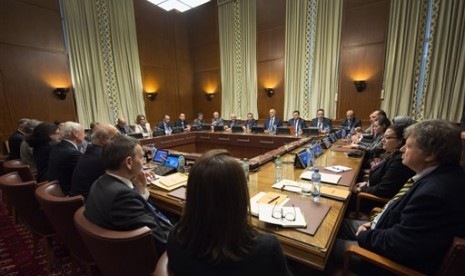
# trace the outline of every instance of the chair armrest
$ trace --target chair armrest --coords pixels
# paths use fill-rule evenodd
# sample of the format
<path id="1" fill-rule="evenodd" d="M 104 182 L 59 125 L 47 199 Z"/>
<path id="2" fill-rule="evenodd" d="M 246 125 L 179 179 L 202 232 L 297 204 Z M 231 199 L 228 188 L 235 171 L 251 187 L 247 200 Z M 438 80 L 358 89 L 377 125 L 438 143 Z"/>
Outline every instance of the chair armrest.
<path id="1" fill-rule="evenodd" d="M 372 217 L 372 216 L 381 212 L 382 212 L 383 208 L 378 207 L 374 207 L 371 211 L 370 213 L 370 217 Z"/>
<path id="2" fill-rule="evenodd" d="M 368 200 L 376 202 L 385 204 L 386 203 L 390 200 L 386 198 L 382 198 L 369 193 L 363 192 L 359 192 L 358 194 L 357 192 L 356 203 L 356 215 L 357 219 L 359 217 L 360 207 L 360 202 L 363 200 Z"/>
<path id="3" fill-rule="evenodd" d="M 402 265 L 395 262 L 387 258 L 365 249 L 360 247 L 356 245 L 350 245 L 346 250 L 344 254 L 344 268 L 343 275 L 349 275 L 349 264 L 351 256 L 357 257 L 363 260 L 399 275 L 424 275 L 424 274 Z"/>

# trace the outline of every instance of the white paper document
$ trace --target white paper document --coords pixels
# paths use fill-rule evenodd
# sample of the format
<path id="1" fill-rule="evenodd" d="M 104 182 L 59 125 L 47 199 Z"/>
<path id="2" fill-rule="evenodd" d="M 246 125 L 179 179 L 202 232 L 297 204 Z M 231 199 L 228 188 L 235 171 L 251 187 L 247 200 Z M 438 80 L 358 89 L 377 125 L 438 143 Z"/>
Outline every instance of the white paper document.
<path id="1" fill-rule="evenodd" d="M 340 165 L 337 165 L 333 166 L 325 167 L 325 170 L 328 170 L 334 172 L 339 173 L 351 170 L 351 168 L 344 166 Z"/>
<path id="2" fill-rule="evenodd" d="M 267 205 L 265 204 L 259 204 L 258 201 L 268 193 L 262 191 L 258 193 L 250 199 L 250 213 L 255 216 L 259 216 L 259 205 Z M 286 199 L 277 206 L 282 206 L 286 204 L 289 200 L 288 198 Z"/>
<path id="3" fill-rule="evenodd" d="M 265 204 L 259 204 L 259 220 L 264 222 L 283 226 L 284 227 L 306 227 L 306 223 L 305 218 L 302 213 L 300 208 L 296 207 L 289 206 L 283 207 Z M 273 217 L 273 211 L 281 217 L 282 218 L 277 218 Z"/>
<path id="4" fill-rule="evenodd" d="M 341 175 L 335 174 L 324 173 L 320 172 L 321 178 L 321 182 L 333 184 L 337 184 L 341 177 Z M 311 176 L 313 172 L 314 171 L 306 171 L 300 175 L 300 178 L 304 179 L 311 180 Z"/>
<path id="5" fill-rule="evenodd" d="M 278 189 L 292 192 L 299 193 L 301 192 L 301 184 L 295 181 L 286 179 L 284 179 L 275 184 L 271 187 Z"/>

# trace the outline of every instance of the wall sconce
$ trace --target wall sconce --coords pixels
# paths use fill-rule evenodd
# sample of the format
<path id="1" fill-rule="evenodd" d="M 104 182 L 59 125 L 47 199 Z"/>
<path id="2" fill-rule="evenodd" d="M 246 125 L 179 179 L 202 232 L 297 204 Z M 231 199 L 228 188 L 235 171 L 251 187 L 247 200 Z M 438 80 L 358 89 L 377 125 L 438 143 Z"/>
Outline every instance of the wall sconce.
<path id="1" fill-rule="evenodd" d="M 357 81 L 354 81 L 354 84 L 356 88 L 357 92 L 361 92 L 365 90 L 367 86 L 367 84 L 365 80 L 361 80 Z"/>
<path id="2" fill-rule="evenodd" d="M 152 101 L 153 101 L 157 98 L 158 92 L 150 92 L 146 93 L 148 95 L 146 95 L 149 100 Z"/>
<path id="3" fill-rule="evenodd" d="M 212 101 L 213 97 L 214 99 L 214 94 L 212 93 L 205 93 L 206 98 L 208 101 Z"/>
<path id="4" fill-rule="evenodd" d="M 53 91 L 56 96 L 61 100 L 65 100 L 68 93 L 71 91 L 70 88 L 57 88 Z"/>
<path id="5" fill-rule="evenodd" d="M 264 88 L 265 91 L 268 96 L 269 97 L 273 96 L 275 92 L 273 88 Z"/>

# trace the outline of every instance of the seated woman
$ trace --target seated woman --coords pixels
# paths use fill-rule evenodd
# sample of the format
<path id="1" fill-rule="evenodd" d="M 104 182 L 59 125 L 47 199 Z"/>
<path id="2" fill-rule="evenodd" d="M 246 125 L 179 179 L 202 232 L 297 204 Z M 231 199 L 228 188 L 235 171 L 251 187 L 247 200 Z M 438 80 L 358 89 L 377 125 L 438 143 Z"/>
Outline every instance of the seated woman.
<path id="1" fill-rule="evenodd" d="M 150 125 L 147 121 L 145 115 L 140 115 L 142 114 L 138 115 L 137 116 L 136 118 L 135 133 L 142 133 L 143 135 L 143 137 L 150 137 L 152 133 L 150 126 Z"/>
<path id="2" fill-rule="evenodd" d="M 388 127 L 382 139 L 383 149 L 385 150 L 386 154 L 383 160 L 372 167 L 367 181 L 358 183 L 355 186 L 353 192 L 356 194 L 361 191 L 369 193 L 382 198 L 392 198 L 402 187 L 406 181 L 416 173 L 402 163 L 402 154 L 399 149 L 404 146 L 405 142 L 404 135 L 403 137 L 404 129 L 409 125 L 401 124 L 395 124 Z M 362 211 L 369 212 L 373 206 L 366 204 L 361 206 Z"/>
<path id="3" fill-rule="evenodd" d="M 278 240 L 273 234 L 260 234 L 252 227 L 248 213 L 249 207 L 249 196 L 246 177 L 244 171 L 238 162 L 228 154 L 227 150 L 211 150 L 198 159 L 189 174 L 184 211 L 180 220 L 170 235 L 167 245 L 167 252 L 169 260 L 169 268 L 177 275 L 290 275 L 289 271 Z"/>

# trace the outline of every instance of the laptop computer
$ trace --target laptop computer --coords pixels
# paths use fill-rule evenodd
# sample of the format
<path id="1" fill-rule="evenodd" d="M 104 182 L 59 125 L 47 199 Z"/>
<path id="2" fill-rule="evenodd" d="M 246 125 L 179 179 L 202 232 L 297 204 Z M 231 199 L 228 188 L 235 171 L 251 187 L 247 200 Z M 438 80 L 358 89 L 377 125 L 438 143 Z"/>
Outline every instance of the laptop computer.
<path id="1" fill-rule="evenodd" d="M 251 132 L 254 133 L 264 133 L 264 127 L 262 126 L 252 126 L 251 128 Z"/>
<path id="2" fill-rule="evenodd" d="M 214 131 L 217 132 L 224 131 L 224 126 L 214 126 Z"/>
<path id="3" fill-rule="evenodd" d="M 243 130 L 242 126 L 232 126 L 231 131 L 233 132 L 231 133 L 236 133 L 243 132 Z"/>
<path id="4" fill-rule="evenodd" d="M 185 130 L 181 127 L 173 127 L 172 130 L 172 134 L 179 133 L 181 133 Z"/>
<path id="5" fill-rule="evenodd" d="M 290 128 L 288 127 L 279 127 L 276 129 L 276 133 L 279 134 L 290 135 Z"/>
<path id="6" fill-rule="evenodd" d="M 308 159 L 307 149 L 305 149 L 296 154 L 294 161 L 294 166 L 298 168 L 305 168 L 307 167 Z"/>
<path id="7" fill-rule="evenodd" d="M 331 133 L 329 136 L 329 137 L 331 141 L 331 143 L 335 143 L 337 140 L 335 133 Z"/>
<path id="8" fill-rule="evenodd" d="M 158 129 L 154 131 L 153 132 L 153 137 L 156 137 L 165 135 L 165 131 L 162 129 Z"/>
<path id="9" fill-rule="evenodd" d="M 204 130 L 211 130 L 211 125 L 209 124 L 202 124 L 201 129 Z"/>
<path id="10" fill-rule="evenodd" d="M 319 128 L 317 127 L 310 127 L 308 128 L 303 128 L 302 130 L 304 134 L 309 135 L 318 135 L 319 133 Z"/>
<path id="11" fill-rule="evenodd" d="M 328 137 L 326 137 L 322 139 L 322 141 L 321 146 L 326 149 L 329 149 L 330 148 L 332 144 L 330 138 Z"/>
<path id="12" fill-rule="evenodd" d="M 141 133 L 130 133 L 126 135 L 137 139 L 141 139 L 143 138 L 143 134 Z"/>
<path id="13" fill-rule="evenodd" d="M 168 174 L 173 173 L 176 171 L 178 163 L 178 158 L 177 156 L 169 155 L 167 150 L 163 150 L 159 149 L 160 150 L 157 150 L 155 155 L 153 159 L 153 161 L 155 164 L 154 172 L 155 174 L 163 176 Z"/>

